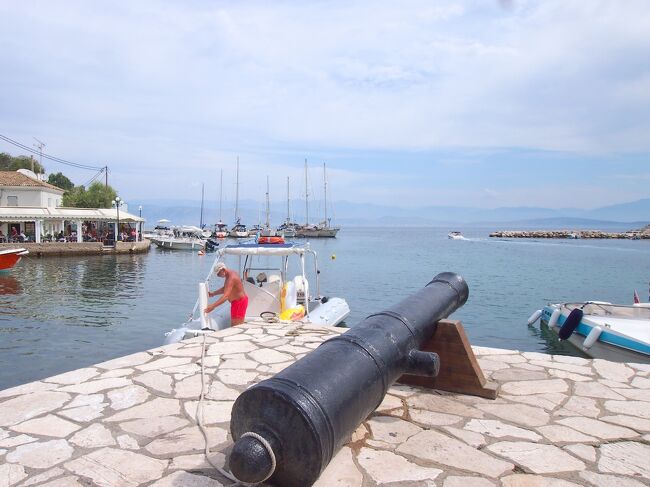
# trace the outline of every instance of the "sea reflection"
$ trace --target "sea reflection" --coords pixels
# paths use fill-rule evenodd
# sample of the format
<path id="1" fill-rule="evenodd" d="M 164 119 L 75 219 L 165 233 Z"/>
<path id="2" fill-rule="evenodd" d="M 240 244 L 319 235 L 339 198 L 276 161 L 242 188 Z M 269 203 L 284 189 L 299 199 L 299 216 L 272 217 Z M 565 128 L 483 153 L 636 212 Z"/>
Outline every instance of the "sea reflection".
<path id="1" fill-rule="evenodd" d="M 22 290 L 20 282 L 14 277 L 10 275 L 4 275 L 0 274 L 0 295 L 12 295 L 19 294 Z"/>

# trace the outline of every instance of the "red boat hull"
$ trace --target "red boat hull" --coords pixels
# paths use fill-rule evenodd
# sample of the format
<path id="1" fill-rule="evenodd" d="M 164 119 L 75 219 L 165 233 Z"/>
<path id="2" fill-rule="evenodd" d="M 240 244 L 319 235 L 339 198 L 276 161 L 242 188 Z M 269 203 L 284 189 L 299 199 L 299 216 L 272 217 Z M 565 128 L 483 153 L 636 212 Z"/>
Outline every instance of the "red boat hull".
<path id="1" fill-rule="evenodd" d="M 7 270 L 12 268 L 22 259 L 20 258 L 28 252 L 23 249 L 19 249 L 16 251 L 8 251 L 0 252 L 0 271 Z"/>
<path id="2" fill-rule="evenodd" d="M 285 242 L 283 238 L 279 236 L 260 236 L 258 239 L 258 243 L 261 244 L 281 244 L 285 243 Z"/>

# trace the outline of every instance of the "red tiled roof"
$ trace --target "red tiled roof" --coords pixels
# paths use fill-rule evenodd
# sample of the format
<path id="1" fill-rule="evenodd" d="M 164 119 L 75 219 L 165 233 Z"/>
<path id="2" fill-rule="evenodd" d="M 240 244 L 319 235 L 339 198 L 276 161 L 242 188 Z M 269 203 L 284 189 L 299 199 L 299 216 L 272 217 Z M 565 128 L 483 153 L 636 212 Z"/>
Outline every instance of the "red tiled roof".
<path id="1" fill-rule="evenodd" d="M 33 179 L 21 173 L 14 171 L 0 171 L 0 187 L 4 186 L 21 187 L 37 187 L 60 191 L 63 192 L 64 190 L 51 184 L 38 180 Z"/>

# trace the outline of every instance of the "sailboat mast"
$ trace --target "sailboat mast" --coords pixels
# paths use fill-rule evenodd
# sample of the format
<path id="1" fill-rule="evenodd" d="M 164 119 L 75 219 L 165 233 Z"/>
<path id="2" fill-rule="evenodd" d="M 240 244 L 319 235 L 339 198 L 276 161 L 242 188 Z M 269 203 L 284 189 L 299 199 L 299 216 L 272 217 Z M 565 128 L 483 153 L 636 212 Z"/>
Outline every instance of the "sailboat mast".
<path id="1" fill-rule="evenodd" d="M 287 180 L 287 223 L 290 223 L 291 219 L 290 214 L 290 178 L 288 175 Z"/>
<path id="2" fill-rule="evenodd" d="M 327 186 L 326 171 L 326 167 L 324 162 L 323 164 L 323 168 L 324 188 L 324 220 L 326 227 L 328 222 L 327 217 Z"/>
<path id="3" fill-rule="evenodd" d="M 219 222 L 222 222 L 222 203 L 223 197 L 222 199 L 223 193 L 223 169 L 221 169 L 220 176 L 220 194 L 219 213 Z"/>
<path id="4" fill-rule="evenodd" d="M 239 191 L 239 156 L 237 156 L 236 177 L 236 192 L 235 213 L 235 217 L 236 223 L 239 219 L 238 205 Z"/>
<path id="5" fill-rule="evenodd" d="M 308 190 L 308 174 L 307 159 L 305 159 L 305 194 L 306 214 L 305 225 L 308 225 L 309 215 L 309 210 L 308 199 L 309 195 Z"/>
<path id="6" fill-rule="evenodd" d="M 267 174 L 267 180 L 266 201 L 266 228 L 270 230 L 270 210 L 269 189 L 269 177 Z"/>
<path id="7" fill-rule="evenodd" d="M 204 183 L 202 183 L 202 195 L 201 202 L 200 221 L 200 228 L 203 228 L 203 221 L 204 201 Z"/>

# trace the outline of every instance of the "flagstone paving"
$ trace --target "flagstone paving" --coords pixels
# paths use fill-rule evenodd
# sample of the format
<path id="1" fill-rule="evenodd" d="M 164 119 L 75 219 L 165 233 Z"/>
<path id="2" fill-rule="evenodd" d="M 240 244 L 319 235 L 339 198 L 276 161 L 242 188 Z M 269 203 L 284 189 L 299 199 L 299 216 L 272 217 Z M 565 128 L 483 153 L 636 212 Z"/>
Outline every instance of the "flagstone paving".
<path id="1" fill-rule="evenodd" d="M 384 485 L 395 487 L 508 487 L 635 486 L 650 485 L 650 366 L 480 347 L 473 347 L 487 378 L 500 385 L 500 397 L 491 400 L 395 384 L 377 410 L 364 421 L 322 474 L 315 487 L 370 487 Z M 233 484 L 214 469 L 204 456 L 205 439 L 195 421 L 202 390 L 205 397 L 202 409 L 211 461 L 224 467 L 233 441 L 229 432 L 230 413 L 236 397 L 252 384 L 270 377 L 342 330 L 290 325 L 244 325 L 204 337 L 120 358 L 0 392 L 0 487 L 19 486 L 63 487 L 96 485 L 113 487 L 162 486 L 218 487 Z M 201 352 L 206 380 L 201 380 Z"/>

